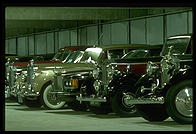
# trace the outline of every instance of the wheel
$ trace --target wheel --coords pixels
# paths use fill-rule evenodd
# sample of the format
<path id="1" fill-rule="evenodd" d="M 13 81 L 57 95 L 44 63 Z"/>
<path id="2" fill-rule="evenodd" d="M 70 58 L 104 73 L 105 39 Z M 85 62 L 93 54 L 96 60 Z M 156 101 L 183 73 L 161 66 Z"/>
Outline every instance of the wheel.
<path id="1" fill-rule="evenodd" d="M 149 121 L 163 121 L 167 119 L 169 117 L 166 111 L 165 104 L 139 104 L 137 105 L 136 106 L 137 112 L 138 112 L 140 116 Z M 139 88 L 138 88 L 135 95 L 137 96 L 135 97 L 141 97 L 143 96 L 148 97 L 148 95 L 146 95 L 150 92 L 148 91 L 143 92 L 145 93 L 141 93 L 141 89 Z"/>
<path id="2" fill-rule="evenodd" d="M 65 105 L 65 101 L 61 101 L 57 100 L 57 99 L 56 95 L 52 94 L 50 94 L 48 93 L 52 90 L 52 86 L 51 83 L 48 83 L 48 84 L 44 86 L 42 91 L 41 94 L 41 102 L 44 107 L 44 108 L 49 109 L 53 109 L 55 110 L 60 109 Z"/>
<path id="3" fill-rule="evenodd" d="M 168 89 L 166 96 L 166 109 L 168 114 L 172 119 L 181 124 L 189 124 L 193 123 L 193 89 L 192 80 L 185 80 L 180 82 Z"/>
<path id="4" fill-rule="evenodd" d="M 80 105 L 80 102 L 76 100 L 75 101 L 69 102 L 67 103 L 70 108 L 75 111 L 87 111 L 87 104 L 84 102 L 83 101 Z"/>
<path id="5" fill-rule="evenodd" d="M 98 106 L 94 106 L 90 105 L 89 106 L 90 111 L 95 114 L 107 114 L 113 111 L 112 110 L 112 109 L 109 103 L 101 102 L 101 104 L 100 102 Z"/>
<path id="6" fill-rule="evenodd" d="M 24 99 L 24 104 L 30 108 L 36 108 L 41 107 L 41 104 L 39 99 L 35 100 L 29 100 L 25 98 Z"/>
<path id="7" fill-rule="evenodd" d="M 128 104 L 128 99 L 134 98 L 136 96 L 133 93 L 129 92 L 126 91 L 126 89 L 130 88 L 128 87 L 124 85 L 125 86 L 120 87 L 120 90 L 116 92 L 114 96 L 111 99 L 111 104 L 113 112 L 114 112 L 120 116 L 122 117 L 126 117 L 133 116 L 137 114 L 137 111 L 135 105 L 132 105 Z M 127 96 L 128 95 L 130 96 Z"/>

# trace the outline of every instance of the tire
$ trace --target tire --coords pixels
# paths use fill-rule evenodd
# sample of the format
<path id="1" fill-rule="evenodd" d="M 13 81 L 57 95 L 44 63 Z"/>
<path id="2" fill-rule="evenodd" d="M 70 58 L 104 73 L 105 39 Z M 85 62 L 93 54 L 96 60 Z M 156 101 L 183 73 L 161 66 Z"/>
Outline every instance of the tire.
<path id="1" fill-rule="evenodd" d="M 84 102 L 83 101 L 80 105 L 80 102 L 76 100 L 75 101 L 69 102 L 67 103 L 68 107 L 70 107 L 72 110 L 77 111 L 87 111 L 88 107 L 87 109 L 87 104 Z"/>
<path id="2" fill-rule="evenodd" d="M 184 80 L 169 88 L 166 94 L 166 109 L 168 114 L 172 119 L 181 124 L 189 124 L 193 123 L 193 89 L 192 80 Z M 185 102 L 187 103 L 184 103 Z"/>
<path id="3" fill-rule="evenodd" d="M 136 96 L 134 94 L 130 92 L 126 92 L 126 89 L 130 88 L 128 87 L 124 85 L 125 86 L 120 87 L 120 90 L 116 92 L 114 96 L 111 99 L 111 104 L 113 112 L 114 112 L 118 115 L 122 117 L 129 117 L 137 115 L 137 111 L 135 105 L 128 105 L 126 102 L 126 96 L 122 94 L 124 93 L 128 93 L 131 97 L 131 98 Z"/>
<path id="4" fill-rule="evenodd" d="M 65 104 L 65 101 L 58 101 L 55 95 L 48 94 L 50 93 L 48 92 L 52 90 L 52 86 L 51 83 L 49 83 L 47 84 L 43 87 L 43 89 L 41 93 L 41 102 L 45 109 L 48 109 L 55 110 L 63 108 Z"/>
<path id="5" fill-rule="evenodd" d="M 39 99 L 35 100 L 29 100 L 25 98 L 24 99 L 24 104 L 30 108 L 36 108 L 41 107 L 41 104 Z"/>
<path id="6" fill-rule="evenodd" d="M 166 111 L 165 104 L 145 104 L 141 105 L 143 104 L 139 104 L 137 105 L 136 106 L 137 112 L 138 112 L 140 116 L 144 118 L 145 120 L 153 122 L 158 121 L 163 121 L 167 119 L 169 117 Z M 141 97 L 145 95 L 147 95 L 148 92 L 141 93 L 140 88 L 138 88 L 136 92 L 136 97 Z"/>
<path id="7" fill-rule="evenodd" d="M 112 112 L 112 108 L 111 108 L 110 104 L 101 102 L 99 106 L 93 106 L 89 105 L 89 108 L 91 112 L 98 115 L 103 114 L 107 114 L 111 112 Z"/>

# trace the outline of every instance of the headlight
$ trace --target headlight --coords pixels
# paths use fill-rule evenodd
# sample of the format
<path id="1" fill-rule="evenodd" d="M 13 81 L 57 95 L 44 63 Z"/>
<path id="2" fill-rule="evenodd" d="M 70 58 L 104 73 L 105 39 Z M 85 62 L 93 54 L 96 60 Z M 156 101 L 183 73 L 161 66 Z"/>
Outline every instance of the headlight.
<path id="1" fill-rule="evenodd" d="M 78 80 L 76 79 L 69 79 L 71 80 L 66 80 L 65 85 L 67 87 L 71 87 L 78 88 Z"/>
<path id="2" fill-rule="evenodd" d="M 99 91 L 101 83 L 99 80 L 96 80 L 93 84 L 95 90 L 98 91 Z"/>
<path id="3" fill-rule="evenodd" d="M 27 71 L 22 71 L 21 76 L 22 81 L 25 82 L 27 77 Z"/>
<path id="4" fill-rule="evenodd" d="M 99 75 L 100 70 L 97 66 L 97 68 L 93 70 L 92 74 L 95 79 L 97 79 Z"/>
<path id="5" fill-rule="evenodd" d="M 106 66 L 107 70 L 106 68 L 107 72 L 107 77 L 110 77 L 108 78 L 112 77 L 115 72 L 119 70 L 116 70 L 116 68 L 117 64 L 116 66 L 111 64 L 110 64 Z"/>
<path id="6" fill-rule="evenodd" d="M 158 67 L 159 69 L 158 65 L 150 61 L 149 61 L 147 65 L 146 72 L 147 70 L 147 73 L 151 75 L 152 74 L 157 71 L 158 71 Z"/>

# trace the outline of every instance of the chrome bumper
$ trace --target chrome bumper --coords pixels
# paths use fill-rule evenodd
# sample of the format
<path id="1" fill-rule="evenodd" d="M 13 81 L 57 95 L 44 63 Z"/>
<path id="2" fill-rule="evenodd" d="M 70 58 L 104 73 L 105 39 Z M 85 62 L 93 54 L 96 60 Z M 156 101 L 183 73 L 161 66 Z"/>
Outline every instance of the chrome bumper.
<path id="1" fill-rule="evenodd" d="M 80 96 L 76 96 L 76 100 L 81 101 L 79 102 L 83 101 L 96 102 L 107 102 L 107 101 L 106 97 L 101 98 L 103 97 L 88 96 L 90 97 L 83 97 L 81 93 Z"/>
<path id="2" fill-rule="evenodd" d="M 33 92 L 33 91 L 28 89 L 27 86 L 28 88 L 27 83 L 26 85 L 20 86 L 20 89 L 17 93 L 17 95 L 19 95 L 23 97 L 37 97 L 41 94 L 38 92 Z"/>

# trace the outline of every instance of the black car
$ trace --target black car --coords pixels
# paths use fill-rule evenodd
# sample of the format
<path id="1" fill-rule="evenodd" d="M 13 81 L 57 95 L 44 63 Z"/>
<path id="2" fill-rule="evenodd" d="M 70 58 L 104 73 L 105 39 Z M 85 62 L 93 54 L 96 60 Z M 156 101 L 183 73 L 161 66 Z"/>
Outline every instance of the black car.
<path id="1" fill-rule="evenodd" d="M 111 110 L 121 116 L 132 116 L 137 113 L 135 106 L 131 103 L 129 103 L 129 100 L 135 97 L 135 94 L 137 90 L 134 86 L 140 78 L 143 75 L 147 73 L 146 69 L 148 61 L 156 63 L 160 66 L 160 62 L 165 54 L 168 53 L 168 47 L 172 45 L 174 47 L 171 51 L 172 54 L 183 55 L 191 53 L 191 46 L 192 40 L 191 35 L 182 35 L 180 36 L 173 36 L 168 38 L 166 43 L 163 46 L 161 53 L 152 55 L 142 57 L 142 56 L 138 57 L 135 55 L 131 57 L 119 59 L 105 63 L 102 67 L 98 66 L 93 70 L 93 74 L 94 82 L 90 89 L 81 88 L 80 95 L 81 96 L 77 96 L 77 100 L 89 102 L 91 106 L 94 105 L 94 108 L 90 107 L 94 113 L 107 113 L 111 112 Z M 112 106 L 109 109 L 108 106 Z"/>

